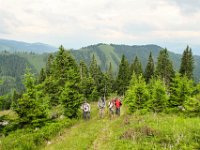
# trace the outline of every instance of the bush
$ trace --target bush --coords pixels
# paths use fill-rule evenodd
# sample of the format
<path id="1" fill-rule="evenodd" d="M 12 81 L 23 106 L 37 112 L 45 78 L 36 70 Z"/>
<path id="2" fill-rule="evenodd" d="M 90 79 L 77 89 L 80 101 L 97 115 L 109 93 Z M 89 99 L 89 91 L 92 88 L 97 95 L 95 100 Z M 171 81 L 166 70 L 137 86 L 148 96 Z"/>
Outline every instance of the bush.
<path id="1" fill-rule="evenodd" d="M 75 123 L 75 120 L 64 119 L 62 120 L 58 120 L 54 122 L 45 123 L 47 124 L 44 127 L 40 128 L 30 129 L 32 128 L 20 129 L 18 130 L 9 134 L 9 135 L 2 139 L 2 144 L 0 148 L 5 149 L 23 149 L 30 150 L 37 149 L 44 144 L 44 142 L 49 140 L 60 132 L 62 132 L 63 129 L 70 126 Z"/>

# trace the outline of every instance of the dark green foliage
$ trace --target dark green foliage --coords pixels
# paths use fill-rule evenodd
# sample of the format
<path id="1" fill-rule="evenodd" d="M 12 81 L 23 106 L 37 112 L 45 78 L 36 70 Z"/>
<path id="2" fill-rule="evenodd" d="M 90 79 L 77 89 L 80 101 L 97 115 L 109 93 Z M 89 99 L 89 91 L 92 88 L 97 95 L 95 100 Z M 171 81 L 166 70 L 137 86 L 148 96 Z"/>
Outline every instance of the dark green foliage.
<path id="1" fill-rule="evenodd" d="M 88 78 L 84 77 L 82 78 L 81 83 L 81 90 L 82 92 L 80 93 L 83 93 L 84 97 L 85 98 L 89 101 L 97 101 L 98 97 L 99 97 L 99 93 L 97 91 L 96 85 L 94 80 L 90 75 Z"/>
<path id="2" fill-rule="evenodd" d="M 147 103 L 149 99 L 149 93 L 148 88 L 144 79 L 141 74 L 138 78 L 135 74 L 133 74 L 129 87 L 125 96 L 125 101 L 123 102 L 127 104 L 130 111 L 131 112 L 135 112 L 137 110 L 143 109 L 147 108 Z"/>
<path id="3" fill-rule="evenodd" d="M 77 73 L 78 73 L 78 67 L 75 61 L 70 54 L 70 53 L 65 50 L 63 46 L 60 46 L 59 50 L 54 59 L 50 54 L 47 64 L 47 76 L 45 81 L 44 82 L 44 86 L 45 92 L 50 98 L 50 102 L 52 106 L 60 104 L 60 102 L 59 98 L 64 88 L 65 84 L 68 80 L 70 81 L 73 77 L 70 76 L 69 73 L 72 70 Z M 80 81 L 79 79 L 78 83 Z"/>
<path id="4" fill-rule="evenodd" d="M 114 92 L 114 83 L 113 70 L 111 62 L 110 63 L 109 67 L 106 73 L 105 74 L 107 78 L 106 83 L 107 81 L 107 92 L 110 93 Z"/>
<path id="5" fill-rule="evenodd" d="M 95 56 L 93 55 L 89 68 L 90 75 L 91 75 L 94 80 L 96 85 L 97 91 L 100 97 L 102 94 L 104 94 L 104 87 L 103 78 L 103 74 L 100 67 L 97 65 L 97 62 Z"/>
<path id="6" fill-rule="evenodd" d="M 151 80 L 150 79 L 154 76 L 154 61 L 152 57 L 152 54 L 151 51 L 149 57 L 148 62 L 145 69 L 144 76 L 147 83 Z"/>
<path id="7" fill-rule="evenodd" d="M 79 86 L 77 81 L 75 79 L 74 81 L 70 80 L 71 81 L 67 81 L 65 85 L 64 89 L 61 94 L 60 96 L 60 100 L 63 106 L 64 106 L 64 110 L 65 116 L 67 116 L 69 118 L 74 118 L 78 117 L 78 110 L 80 107 L 80 106 L 83 102 L 83 95 L 79 93 L 81 92 L 80 91 Z"/>
<path id="8" fill-rule="evenodd" d="M 168 87 L 170 83 L 170 82 L 174 76 L 175 72 L 173 68 L 172 62 L 170 61 L 167 49 L 165 49 L 159 52 L 161 53 L 159 54 L 157 63 L 156 70 L 155 74 L 161 78 L 165 83 Z"/>
<path id="9" fill-rule="evenodd" d="M 44 82 L 46 78 L 46 74 L 44 68 L 42 68 L 40 72 L 38 82 L 40 83 Z"/>
<path id="10" fill-rule="evenodd" d="M 156 79 L 152 78 L 150 81 L 148 88 L 149 88 L 150 98 L 148 104 L 149 109 L 153 110 L 155 112 L 160 112 L 166 109 L 167 105 L 167 104 L 169 97 L 167 94 L 167 91 L 165 85 L 162 80 L 158 79 Z"/>
<path id="11" fill-rule="evenodd" d="M 51 53 L 48 57 L 46 65 L 46 75 L 49 76 L 52 74 L 53 70 L 52 71 L 53 67 L 53 62 L 54 58 L 52 54 Z"/>
<path id="12" fill-rule="evenodd" d="M 77 117 L 78 115 L 78 110 L 83 99 L 83 97 L 81 93 L 83 92 L 81 88 L 81 83 L 80 70 L 74 59 L 70 54 L 69 52 L 65 50 L 63 46 L 60 46 L 59 50 L 54 59 L 50 55 L 47 63 L 47 67 L 49 68 L 47 72 L 47 76 L 44 82 L 44 93 L 50 97 L 50 102 L 51 106 L 55 106 L 61 103 L 64 108 L 64 113 L 67 117 L 72 118 Z M 81 72 L 82 73 L 82 77 L 86 78 L 87 77 L 86 73 Z M 86 71 L 83 69 L 86 69 L 83 63 L 82 67 L 82 71 Z"/>
<path id="13" fill-rule="evenodd" d="M 172 108 L 177 108 L 179 106 L 184 106 L 185 102 L 191 99 L 193 95 L 194 89 L 193 81 L 188 79 L 186 76 L 181 77 L 181 75 L 180 74 L 176 74 L 176 76 L 174 77 L 170 87 L 170 95 L 169 106 Z"/>
<path id="14" fill-rule="evenodd" d="M 10 93 L 2 96 L 0 96 L 0 110 L 5 110 L 10 109 L 10 107 L 12 103 L 12 97 Z"/>
<path id="15" fill-rule="evenodd" d="M 136 56 L 134 60 L 133 64 L 131 64 L 130 73 L 132 77 L 133 71 L 137 77 L 138 76 L 142 74 L 143 74 L 142 65 L 140 61 L 137 56 Z"/>
<path id="16" fill-rule="evenodd" d="M 80 75 L 81 79 L 85 77 L 87 78 L 89 76 L 89 72 L 87 66 L 84 61 L 81 61 L 79 65 L 80 71 Z"/>
<path id="17" fill-rule="evenodd" d="M 30 70 L 27 70 L 24 80 L 24 84 L 26 88 L 26 90 L 25 92 L 20 99 L 18 99 L 15 105 L 13 108 L 18 115 L 19 117 L 19 122 L 21 126 L 28 125 L 32 125 L 41 126 L 44 121 L 46 120 L 48 111 L 48 103 L 49 101 L 47 96 L 45 96 L 42 90 L 42 86 L 40 85 L 35 86 L 35 79 L 31 73 L 30 74 Z"/>
<path id="18" fill-rule="evenodd" d="M 82 93 L 87 100 L 92 101 L 97 100 L 98 96 L 97 87 L 93 78 L 94 77 L 90 77 L 92 76 L 90 75 L 86 65 L 82 60 L 80 63 L 80 68 L 79 66 L 80 70 L 81 84 L 81 89 Z"/>
<path id="19" fill-rule="evenodd" d="M 189 79 L 192 79 L 193 77 L 194 63 L 194 59 L 192 55 L 192 52 L 191 47 L 190 49 L 188 45 L 187 47 L 184 51 L 182 56 L 180 69 L 179 72 L 179 74 L 180 72 L 182 76 L 186 75 Z"/>
<path id="20" fill-rule="evenodd" d="M 16 90 L 21 91 L 25 88 L 24 87 L 22 83 L 22 75 L 24 74 L 26 66 L 30 66 L 28 67 L 32 68 L 33 72 L 37 72 L 36 71 L 32 65 L 25 59 L 15 54 L 5 53 L 0 53 L 0 63 L 1 73 L 0 80 L 2 80 L 2 84 L 0 86 L 0 95 L 2 95 L 6 94 L 11 93 L 13 89 L 18 89 Z"/>
<path id="21" fill-rule="evenodd" d="M 115 88 L 118 94 L 120 95 L 124 95 L 126 90 L 127 90 L 129 84 L 130 78 L 129 64 L 125 56 L 126 55 L 122 55 L 121 64 L 120 62 L 119 69 L 118 76 L 117 76 Z"/>

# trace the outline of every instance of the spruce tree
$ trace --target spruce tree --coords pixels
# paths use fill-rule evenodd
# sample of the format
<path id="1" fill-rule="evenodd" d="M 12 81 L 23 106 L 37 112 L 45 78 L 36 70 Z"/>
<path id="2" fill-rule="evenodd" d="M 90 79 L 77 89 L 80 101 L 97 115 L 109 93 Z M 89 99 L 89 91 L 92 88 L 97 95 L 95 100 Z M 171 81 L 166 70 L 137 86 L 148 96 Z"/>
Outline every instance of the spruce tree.
<path id="1" fill-rule="evenodd" d="M 180 69 L 179 72 L 182 76 L 186 75 L 189 79 L 192 79 L 193 77 L 194 61 L 191 48 L 190 49 L 188 45 L 187 47 L 184 51 L 182 56 Z"/>
<path id="2" fill-rule="evenodd" d="M 77 69 L 72 67 L 68 71 L 68 79 L 65 83 L 64 89 L 63 90 L 59 98 L 61 102 L 61 103 L 64 107 L 64 112 L 65 116 L 69 117 L 70 118 L 74 118 L 78 117 L 78 110 L 83 101 L 83 95 L 81 93 L 80 78 L 79 73 Z"/>
<path id="3" fill-rule="evenodd" d="M 179 106 L 184 106 L 185 102 L 193 96 L 193 94 L 194 90 L 195 90 L 193 85 L 193 81 L 189 79 L 184 75 L 182 78 L 180 74 L 175 74 L 177 75 L 173 78 L 170 88 L 170 95 L 169 106 L 172 108 L 177 108 Z"/>
<path id="4" fill-rule="evenodd" d="M 97 90 L 99 94 L 99 96 L 104 96 L 101 94 L 104 94 L 104 92 L 102 92 L 104 87 L 103 82 L 104 79 L 102 78 L 104 77 L 100 67 L 97 65 L 97 62 L 95 57 L 93 54 L 92 61 L 91 59 L 89 70 L 90 74 L 94 80 L 97 88 Z"/>
<path id="5" fill-rule="evenodd" d="M 160 112 L 164 110 L 166 108 L 169 97 L 167 93 L 167 91 L 165 85 L 162 80 L 158 79 L 151 78 L 150 82 L 148 86 L 150 95 L 150 98 L 148 102 L 148 106 L 150 109 L 151 110 L 155 112 Z"/>
<path id="6" fill-rule="evenodd" d="M 51 105 L 54 106 L 59 104 L 64 101 L 62 100 L 61 102 L 60 97 L 60 96 L 66 84 L 66 82 L 70 82 L 72 79 L 72 82 L 76 81 L 76 83 L 80 83 L 80 75 L 78 66 L 75 61 L 74 59 L 69 52 L 65 50 L 63 46 L 60 46 L 59 50 L 56 55 L 52 62 L 53 62 L 51 72 L 52 72 L 46 79 L 44 83 L 44 87 L 45 93 L 49 95 L 50 97 Z M 75 75 L 77 76 L 72 77 L 71 74 Z M 74 71 L 73 72 L 73 73 L 70 72 Z"/>
<path id="7" fill-rule="evenodd" d="M 44 82 L 46 78 L 46 74 L 44 68 L 42 68 L 40 72 L 38 82 L 40 83 Z"/>
<path id="8" fill-rule="evenodd" d="M 119 65 L 119 71 L 117 77 L 115 86 L 117 93 L 117 94 L 122 95 L 124 96 L 129 84 L 130 78 L 129 65 L 127 60 L 125 56 L 126 55 L 122 55 L 121 63 Z"/>
<path id="9" fill-rule="evenodd" d="M 17 100 L 15 107 L 13 107 L 16 113 L 18 114 L 19 118 L 19 123 L 23 126 L 29 124 L 29 125 L 40 126 L 47 118 L 48 111 L 49 105 L 49 100 L 48 96 L 44 95 L 44 93 L 41 85 L 36 85 L 35 82 L 36 79 L 35 78 L 31 73 L 29 69 L 28 69 L 25 74 L 24 83 L 26 90 L 23 94 L 22 97 Z"/>
<path id="10" fill-rule="evenodd" d="M 137 77 L 134 73 L 132 76 L 132 77 L 129 88 L 128 89 L 124 100 L 125 104 L 127 104 L 128 107 L 130 112 L 135 112 L 137 110 L 143 109 L 147 108 L 147 103 L 149 99 L 149 95 L 148 88 L 144 79 L 141 75 Z"/>
<path id="11" fill-rule="evenodd" d="M 107 80 L 108 84 L 108 90 L 110 93 L 114 92 L 114 79 L 113 74 L 112 63 L 110 62 L 109 68 L 106 74 L 107 74 L 108 78 L 108 82 Z"/>
<path id="12" fill-rule="evenodd" d="M 134 71 L 135 75 L 139 76 L 139 75 L 143 74 L 142 65 L 140 61 L 137 56 L 136 56 L 132 65 L 131 66 L 130 72 L 131 70 L 130 74 L 131 72 L 131 77 Z"/>
<path id="13" fill-rule="evenodd" d="M 80 71 L 80 75 L 81 79 L 85 77 L 88 77 L 89 76 L 89 72 L 87 66 L 84 61 L 80 61 L 79 67 Z"/>
<path id="14" fill-rule="evenodd" d="M 97 92 L 97 88 L 94 80 L 89 74 L 89 77 L 83 77 L 81 81 L 81 89 L 83 96 L 84 94 L 84 98 L 85 98 L 89 101 L 96 101 L 98 99 L 99 93 Z"/>
<path id="15" fill-rule="evenodd" d="M 145 69 L 145 71 L 144 76 L 147 83 L 151 80 L 150 79 L 154 76 L 154 62 L 152 57 L 152 53 L 150 51 L 150 53 L 147 65 Z"/>
<path id="16" fill-rule="evenodd" d="M 169 86 L 171 81 L 175 74 L 175 71 L 174 71 L 172 62 L 170 61 L 167 49 L 163 49 L 165 50 L 161 50 L 159 54 L 157 63 L 156 70 L 155 74 L 161 78 L 165 83 L 168 87 Z"/>
<path id="17" fill-rule="evenodd" d="M 52 74 L 53 64 L 54 58 L 52 54 L 51 53 L 48 57 L 48 59 L 46 65 L 46 75 L 48 76 Z"/>

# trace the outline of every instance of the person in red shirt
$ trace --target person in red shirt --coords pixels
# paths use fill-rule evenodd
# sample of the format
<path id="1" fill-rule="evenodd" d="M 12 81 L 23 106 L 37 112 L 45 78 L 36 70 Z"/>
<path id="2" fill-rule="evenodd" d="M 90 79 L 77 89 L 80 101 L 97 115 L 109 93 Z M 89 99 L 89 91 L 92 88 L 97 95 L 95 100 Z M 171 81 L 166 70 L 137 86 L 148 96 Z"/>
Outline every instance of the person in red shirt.
<path id="1" fill-rule="evenodd" d="M 119 98 L 118 97 L 115 99 L 116 113 L 116 114 L 120 116 L 120 108 L 122 104 Z"/>

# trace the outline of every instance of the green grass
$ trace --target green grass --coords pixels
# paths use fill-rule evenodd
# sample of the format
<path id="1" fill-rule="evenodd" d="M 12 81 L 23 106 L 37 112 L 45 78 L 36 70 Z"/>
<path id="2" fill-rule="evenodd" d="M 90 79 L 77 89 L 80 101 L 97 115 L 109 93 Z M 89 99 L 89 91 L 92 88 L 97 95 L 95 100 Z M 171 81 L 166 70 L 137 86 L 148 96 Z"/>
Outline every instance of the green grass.
<path id="1" fill-rule="evenodd" d="M 112 120 L 107 116 L 103 119 L 98 119 L 97 111 L 94 107 L 97 117 L 93 114 L 91 121 L 82 121 L 77 124 L 73 127 L 66 130 L 62 136 L 56 137 L 51 141 L 51 144 L 45 146 L 44 150 L 57 150 L 55 149 L 64 150 L 124 150 L 128 149 L 139 150 L 149 150 L 154 149 L 158 150 L 163 149 L 172 149 L 176 150 L 183 149 L 187 150 L 190 149 L 200 149 L 200 118 L 186 118 L 182 116 L 171 115 L 165 114 L 156 114 L 150 113 L 143 115 L 141 115 L 138 113 L 132 115 L 128 115 L 124 112 L 122 107 L 122 114 L 120 117 L 116 116 Z"/>
<path id="2" fill-rule="evenodd" d="M 180 150 L 200 149 L 200 118 L 190 118 L 182 116 L 171 114 L 156 114 L 152 113 L 142 114 L 140 112 L 130 115 L 126 113 L 126 109 L 123 104 L 121 111 L 121 116 L 115 116 L 111 119 L 108 115 L 108 110 L 106 110 L 105 116 L 103 119 L 99 118 L 98 111 L 96 103 L 91 105 L 92 112 L 91 114 L 91 118 L 89 121 L 79 120 L 71 127 L 72 123 L 65 123 L 65 121 L 53 123 L 46 126 L 45 127 L 35 131 L 21 130 L 16 131 L 12 133 L 8 136 L 1 139 L 1 149 L 25 149 L 64 150 L 124 150 L 128 149 L 133 150 L 160 150 L 165 149 Z"/>

